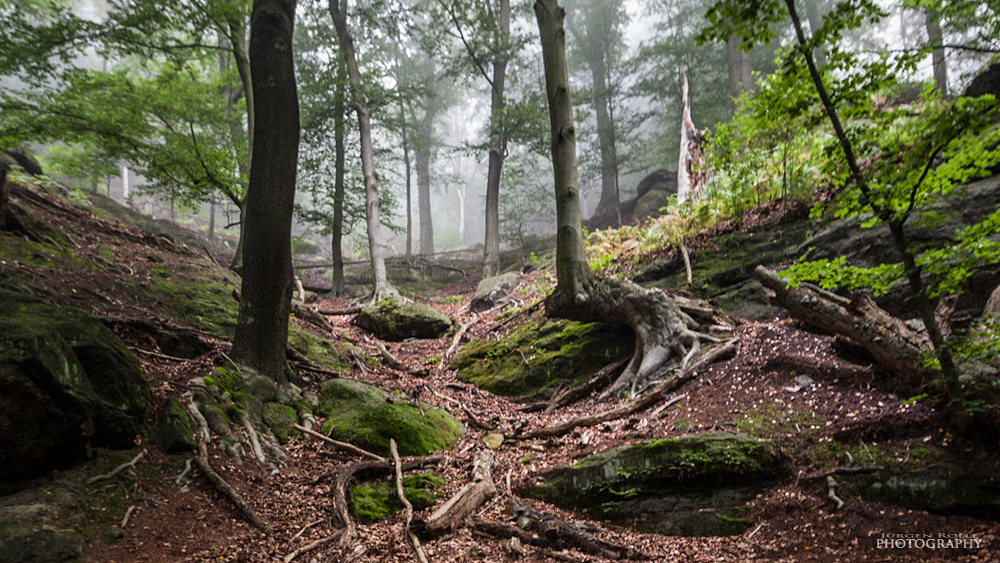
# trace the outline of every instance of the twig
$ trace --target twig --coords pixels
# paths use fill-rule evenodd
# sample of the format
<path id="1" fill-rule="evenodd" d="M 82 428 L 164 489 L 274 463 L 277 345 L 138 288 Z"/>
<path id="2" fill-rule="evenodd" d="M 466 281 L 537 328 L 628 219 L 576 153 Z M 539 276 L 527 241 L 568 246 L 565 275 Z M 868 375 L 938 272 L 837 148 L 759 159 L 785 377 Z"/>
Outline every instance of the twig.
<path id="1" fill-rule="evenodd" d="M 684 399 L 688 397 L 685 393 L 674 397 L 665 402 L 664 404 L 654 410 L 651 414 L 651 418 L 658 418 L 660 414 L 670 407 Z"/>
<path id="2" fill-rule="evenodd" d="M 136 509 L 136 505 L 131 505 L 126 512 L 122 521 L 121 520 L 120 528 L 124 529 L 127 525 L 129 521 L 131 516 Z"/>
<path id="3" fill-rule="evenodd" d="M 426 370 L 419 369 L 410 367 L 397 358 L 380 342 L 376 340 L 375 343 L 385 364 L 389 367 L 396 370 L 405 372 L 415 376 L 424 377 L 429 375 Z"/>
<path id="4" fill-rule="evenodd" d="M 411 503 L 405 496 L 402 481 L 402 475 L 401 462 L 396 443 L 394 439 L 390 439 L 390 451 L 394 462 L 395 484 L 397 496 L 405 508 L 406 516 L 404 527 L 404 533 L 409 539 L 412 545 L 417 558 L 420 563 L 429 563 L 417 537 L 411 529 L 411 525 L 413 514 L 413 507 Z"/>
<path id="5" fill-rule="evenodd" d="M 478 321 L 478 315 L 474 314 L 467 322 L 462 325 L 454 337 L 451 344 L 443 356 L 438 365 L 438 369 L 444 369 L 448 361 L 457 350 L 463 337 L 464 337 L 469 328 Z"/>
<path id="6" fill-rule="evenodd" d="M 885 470 L 884 466 L 864 466 L 862 467 L 838 467 L 825 472 L 804 477 L 800 480 L 816 480 L 839 474 L 861 474 L 877 472 Z"/>
<path id="7" fill-rule="evenodd" d="M 762 528 L 765 524 L 761 523 L 750 533 L 746 539 L 749 540 L 753 538 Z"/>
<path id="8" fill-rule="evenodd" d="M 145 448 L 129 462 L 123 463 L 115 468 L 109 473 L 93 477 L 86 482 L 86 485 L 92 485 L 103 481 L 112 479 L 113 478 L 123 471 L 134 466 L 146 453 Z"/>
<path id="9" fill-rule="evenodd" d="M 308 435 L 328 443 L 340 449 L 348 451 L 377 461 L 385 461 L 385 458 L 348 443 L 338 441 L 328 437 L 320 433 L 300 425 L 292 423 L 292 427 Z"/>
<path id="10" fill-rule="evenodd" d="M 200 245 L 214 264 L 222 269 L 223 267 L 214 256 L 208 247 L 204 244 Z"/>
<path id="11" fill-rule="evenodd" d="M 324 520 L 318 520 L 307 524 L 300 529 L 289 541 L 293 541 L 302 535 L 309 528 L 322 522 Z"/>
<path id="12" fill-rule="evenodd" d="M 289 563 L 299 556 L 314 549 L 339 538 L 343 535 L 344 530 L 338 530 L 338 531 L 330 535 L 310 543 L 292 552 L 283 559 L 284 563 Z"/>
<path id="13" fill-rule="evenodd" d="M 133 348 L 134 351 L 146 355 L 167 360 L 179 362 L 186 362 L 191 360 L 183 358 L 176 357 L 152 351 L 145 350 L 140 348 Z"/>
<path id="14" fill-rule="evenodd" d="M 610 385 L 612 375 L 624 366 L 631 358 L 626 358 L 620 361 L 604 367 L 591 377 L 587 383 L 557 393 L 551 400 L 544 410 L 546 414 L 550 413 L 560 407 L 567 406 L 588 396 L 594 392 Z"/>

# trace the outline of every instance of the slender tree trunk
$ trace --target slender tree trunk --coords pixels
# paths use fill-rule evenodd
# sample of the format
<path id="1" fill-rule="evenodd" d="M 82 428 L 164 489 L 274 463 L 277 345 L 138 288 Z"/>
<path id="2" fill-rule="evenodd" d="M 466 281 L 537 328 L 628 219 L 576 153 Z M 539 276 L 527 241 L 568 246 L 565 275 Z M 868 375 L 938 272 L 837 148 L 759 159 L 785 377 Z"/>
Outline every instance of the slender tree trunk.
<path id="1" fill-rule="evenodd" d="M 466 190 L 466 186 L 463 182 L 457 189 L 456 191 L 459 202 L 459 242 L 460 246 L 464 246 L 466 239 L 466 214 L 465 210 Z"/>
<path id="2" fill-rule="evenodd" d="M 254 100 L 259 118 L 255 121 L 254 154 L 243 224 L 245 251 L 240 310 L 232 351 L 235 360 L 281 383 L 286 383 L 284 371 L 292 284 L 291 231 L 299 139 L 299 111 L 292 50 L 295 7 L 295 0 L 255 0 L 251 17 L 251 37 L 249 52 L 254 88 Z"/>
<path id="3" fill-rule="evenodd" d="M 215 242 L 215 219 L 216 211 L 215 198 L 211 197 L 209 204 L 209 241 L 213 243 Z"/>
<path id="4" fill-rule="evenodd" d="M 335 153 L 335 182 L 332 239 L 333 268 L 332 285 L 334 296 L 342 296 L 345 291 L 344 264 L 342 241 L 344 226 L 345 170 L 346 153 L 345 148 L 345 133 L 346 129 L 345 116 L 346 109 L 345 102 L 345 90 L 347 86 L 346 71 L 344 61 L 339 61 L 337 67 L 337 84 L 334 93 L 334 131 Z"/>
<path id="5" fill-rule="evenodd" d="M 434 140 L 434 125 L 438 107 L 436 94 L 432 93 L 428 97 L 424 115 L 419 128 L 416 151 L 416 168 L 418 191 L 418 203 L 420 246 L 420 254 L 429 255 L 434 253 L 433 224 L 430 193 L 431 179 L 431 171 L 430 167 Z M 431 74 L 435 71 L 432 60 L 429 65 Z M 438 87 L 436 81 L 432 81 L 431 89 Z"/>
<path id="6" fill-rule="evenodd" d="M 603 51 L 590 59 L 590 64 L 594 93 L 593 103 L 595 107 L 601 163 L 601 171 L 602 185 L 601 196 L 594 214 L 600 215 L 607 208 L 617 208 L 620 202 L 618 195 L 616 178 L 618 166 L 615 125 L 611 117 L 607 73 Z"/>
<path id="7" fill-rule="evenodd" d="M 6 162 L 0 160 L 0 230 L 3 230 L 6 226 L 9 203 L 9 193 L 10 187 L 7 182 L 7 176 L 11 166 Z"/>
<path id="8" fill-rule="evenodd" d="M 510 31 L 510 0 L 500 0 L 500 5 L 497 40 L 497 44 L 501 51 L 493 65 L 488 175 L 486 194 L 486 215 L 483 278 L 493 277 L 500 273 L 499 196 L 502 169 L 506 155 L 505 112 L 505 102 L 504 93 L 508 55 L 506 51 L 508 46 Z"/>
<path id="9" fill-rule="evenodd" d="M 398 37 L 394 37 L 394 63 L 397 86 L 397 96 L 401 133 L 401 140 L 404 158 L 406 205 L 406 241 L 405 258 L 408 264 L 412 261 L 413 236 L 412 205 L 412 168 L 410 154 L 410 140 L 404 98 L 404 90 L 406 83 L 403 74 L 402 56 L 399 47 Z"/>
<path id="10" fill-rule="evenodd" d="M 811 33 L 815 35 L 823 24 L 824 15 L 821 12 L 819 4 L 820 0 L 805 0 L 806 13 Z M 822 67 L 825 63 L 825 54 L 822 47 L 817 47 L 813 52 L 816 64 Z"/>
<path id="11" fill-rule="evenodd" d="M 698 338 L 686 326 L 696 324 L 678 309 L 675 302 L 661 291 L 645 289 L 627 280 L 601 279 L 594 276 L 589 268 L 583 248 L 582 219 L 577 167 L 575 130 L 565 54 L 564 10 L 553 0 L 535 0 L 534 7 L 541 35 L 551 133 L 551 146 L 557 209 L 557 288 L 545 301 L 546 314 L 586 322 L 600 321 L 627 324 L 636 332 L 636 348 L 628 367 L 604 396 L 647 381 L 669 360 L 687 358 L 697 351 Z"/>
<path id="12" fill-rule="evenodd" d="M 940 23 L 940 16 L 936 11 L 928 10 L 925 13 L 925 24 L 928 36 L 929 43 L 932 48 L 932 53 L 933 73 L 935 81 L 935 87 L 941 94 L 947 96 L 949 92 L 948 85 L 948 73 L 945 47 L 944 49 L 943 35 Z"/>
<path id="13" fill-rule="evenodd" d="M 249 177 L 252 147 L 254 119 L 252 80 L 245 37 L 245 28 L 240 22 L 229 22 L 229 35 L 224 37 L 220 31 L 219 39 L 220 47 L 228 47 L 236 63 L 242 86 L 239 93 L 227 87 L 223 92 L 230 125 L 230 137 L 237 155 L 236 160 L 240 177 L 239 184 L 242 191 L 245 195 L 249 187 L 244 179 Z M 244 229 L 243 212 L 245 205 L 242 199 L 231 193 L 225 194 L 235 202 L 241 213 L 241 222 L 236 251 L 229 268 L 238 273 L 242 272 L 243 262 L 243 237 Z M 246 100 L 248 130 L 244 130 L 242 119 L 236 114 L 235 105 L 240 96 Z M 231 67 L 229 58 L 220 52 L 219 59 L 220 73 L 228 72 Z"/>
<path id="14" fill-rule="evenodd" d="M 804 53 L 810 74 L 845 157 L 852 177 L 865 199 L 869 202 L 875 214 L 888 225 L 893 238 L 894 245 L 901 258 L 904 269 L 917 310 L 924 323 L 940 364 L 941 370 L 947 382 L 949 392 L 955 393 L 959 386 L 957 369 L 934 313 L 934 308 L 926 293 L 921 276 L 921 268 L 916 262 L 912 247 L 904 229 L 906 217 L 899 219 L 891 210 L 883 209 L 875 205 L 871 191 L 862 173 L 852 145 L 840 121 L 839 114 L 828 93 L 811 52 Z M 800 46 L 806 45 L 807 41 L 793 0 L 785 0 L 796 34 L 797 40 Z"/>
<path id="15" fill-rule="evenodd" d="M 743 91 L 749 92 L 755 90 L 756 86 L 752 73 L 752 68 L 750 58 L 750 53 L 744 51 L 739 48 L 742 38 L 735 35 L 729 38 L 726 43 L 726 52 L 729 74 L 729 89 L 731 98 L 737 99 Z"/>
<path id="16" fill-rule="evenodd" d="M 329 8 L 339 40 L 340 47 L 347 69 L 354 107 L 358 116 L 361 150 L 362 168 L 366 190 L 366 211 L 370 258 L 373 282 L 372 301 L 376 302 L 386 299 L 397 301 L 402 298 L 388 280 L 382 245 L 378 200 L 378 188 L 374 165 L 374 159 L 369 112 L 361 83 L 361 77 L 355 54 L 353 39 L 347 27 L 346 12 L 346 0 L 329 0 Z"/>
<path id="17" fill-rule="evenodd" d="M 123 163 L 121 166 L 122 190 L 123 203 L 127 204 L 128 202 L 130 193 L 129 192 L 129 170 L 127 164 Z"/>

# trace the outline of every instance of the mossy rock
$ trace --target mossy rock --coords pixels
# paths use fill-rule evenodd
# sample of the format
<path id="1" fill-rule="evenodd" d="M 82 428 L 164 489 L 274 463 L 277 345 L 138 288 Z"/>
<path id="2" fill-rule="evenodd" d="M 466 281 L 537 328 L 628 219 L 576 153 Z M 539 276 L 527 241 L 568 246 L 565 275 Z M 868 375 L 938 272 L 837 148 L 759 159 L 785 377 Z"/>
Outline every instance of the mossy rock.
<path id="1" fill-rule="evenodd" d="M 180 402 L 176 397 L 171 397 L 164 402 L 160 409 L 157 422 L 156 435 L 158 443 L 164 452 L 169 454 L 192 451 L 196 448 L 190 417 Z"/>
<path id="2" fill-rule="evenodd" d="M 116 335 L 97 319 L 82 310 L 58 306 L 10 291 L 0 290 L 0 441 L 6 445 L 0 451 L 0 479 L 29 477 L 52 469 L 65 467 L 81 459 L 88 445 L 112 448 L 130 448 L 142 425 L 150 400 L 150 391 L 137 360 Z"/>
<path id="3" fill-rule="evenodd" d="M 339 343 L 327 338 L 318 337 L 290 322 L 288 338 L 288 345 L 311 360 L 334 371 L 342 371 L 350 368 L 350 363 L 346 356 L 352 345 L 345 343 Z"/>
<path id="4" fill-rule="evenodd" d="M 395 439 L 401 456 L 424 455 L 431 451 L 450 448 L 464 430 L 463 426 L 445 411 L 427 404 L 422 404 L 422 410 L 410 404 L 402 397 L 392 397 L 385 391 L 353 379 L 339 378 L 326 381 L 321 385 L 321 404 L 316 411 L 327 418 L 321 430 L 332 438 L 352 444 L 381 455 L 389 455 L 389 439 Z"/>
<path id="5" fill-rule="evenodd" d="M 1000 477 L 994 474 L 978 474 L 967 471 L 948 463 L 941 463 L 907 472 L 901 472 L 878 478 L 862 478 L 857 480 L 866 483 L 860 487 L 862 496 L 869 499 L 939 514 L 964 515 L 993 520 L 1000 520 Z"/>
<path id="6" fill-rule="evenodd" d="M 80 534 L 70 530 L 61 530 L 8 526 L 0 521 L 0 561 L 22 563 L 62 563 L 82 560 L 83 551 L 86 541 Z"/>
<path id="7" fill-rule="evenodd" d="M 363 523 L 371 523 L 379 521 L 392 514 L 403 509 L 403 505 L 399 500 L 397 495 L 394 480 L 376 483 L 366 483 L 353 487 L 349 494 L 349 505 L 352 515 Z M 403 477 L 404 496 L 410 501 L 415 511 L 423 510 L 433 506 L 439 494 L 434 491 L 444 486 L 446 480 L 428 473 Z"/>
<path id="8" fill-rule="evenodd" d="M 451 361 L 450 366 L 457 371 L 457 378 L 498 395 L 532 398 L 558 384 L 576 385 L 584 382 L 603 367 L 631 356 L 634 346 L 634 334 L 629 327 L 597 323 L 587 324 L 570 321 L 549 321 L 542 324 L 532 321 L 522 325 L 498 341 L 488 340 L 474 340 L 462 348 Z"/>
<path id="9" fill-rule="evenodd" d="M 479 282 L 470 302 L 469 310 L 473 312 L 480 312 L 488 310 L 501 303 L 506 302 L 513 291 L 520 284 L 520 275 L 516 272 L 510 272 L 484 279 Z"/>
<path id="10" fill-rule="evenodd" d="M 392 301 L 386 301 L 373 306 L 364 308 L 354 321 L 361 327 L 371 332 L 379 338 L 388 341 L 401 341 L 409 338 L 428 339 L 438 338 L 446 333 L 452 326 L 451 319 L 425 304 L 417 302 L 399 304 Z"/>
<path id="11" fill-rule="evenodd" d="M 281 444 L 285 443 L 293 436 L 300 432 L 291 426 L 299 421 L 295 408 L 273 402 L 268 402 L 263 405 L 263 421 L 269 427 Z"/>
<path id="12" fill-rule="evenodd" d="M 568 508 L 583 508 L 595 517 L 634 527 L 643 531 L 672 535 L 728 535 L 740 533 L 750 524 L 744 518 L 749 500 L 789 476 L 785 458 L 772 443 L 726 433 L 707 433 L 653 441 L 619 448 L 591 456 L 574 465 L 554 469 L 541 475 L 542 483 L 527 491 L 531 495 Z"/>

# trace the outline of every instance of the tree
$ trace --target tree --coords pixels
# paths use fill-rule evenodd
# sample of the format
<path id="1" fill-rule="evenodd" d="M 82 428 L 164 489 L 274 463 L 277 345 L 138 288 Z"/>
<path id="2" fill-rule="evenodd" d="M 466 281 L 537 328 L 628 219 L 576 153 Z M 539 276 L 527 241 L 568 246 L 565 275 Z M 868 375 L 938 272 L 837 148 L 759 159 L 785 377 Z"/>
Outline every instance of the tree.
<path id="1" fill-rule="evenodd" d="M 632 360 L 621 375 L 603 396 L 645 384 L 669 362 L 684 364 L 700 349 L 699 336 L 688 327 L 697 324 L 680 311 L 675 302 L 662 291 L 645 289 L 629 281 L 596 277 L 590 269 L 584 251 L 576 153 L 576 137 L 565 53 L 565 10 L 554 0 L 535 0 L 534 8 L 540 32 L 551 130 L 551 150 L 554 174 L 557 217 L 557 287 L 545 302 L 546 314 L 586 322 L 602 321 L 626 324 L 636 333 L 636 345 Z"/>
<path id="2" fill-rule="evenodd" d="M 703 36 L 721 40 L 736 31 L 752 42 L 772 37 L 771 24 L 790 18 L 797 44 L 781 64 L 786 86 L 794 90 L 797 83 L 811 82 L 811 92 L 798 92 L 788 105 L 799 113 L 816 97 L 835 134 L 835 147 L 847 169 L 827 171 L 841 191 L 838 201 L 840 215 L 871 213 L 869 223 L 887 226 L 900 262 L 869 269 L 846 266 L 842 261 L 803 262 L 790 270 L 792 282 L 821 279 L 825 287 L 870 287 L 878 293 L 900 278 L 907 282 L 915 309 L 925 326 L 950 397 L 959 391 L 958 368 L 938 323 L 932 299 L 944 292 L 955 291 L 980 263 L 1000 259 L 1000 246 L 987 239 L 1000 228 L 1000 211 L 993 214 L 984 221 L 957 234 L 955 244 L 938 249 L 916 248 L 906 227 L 918 207 L 952 192 L 957 184 L 987 173 L 1000 160 L 999 133 L 987 129 L 997 114 L 993 98 L 960 99 L 953 104 L 932 100 L 922 112 L 884 110 L 876 105 L 877 94 L 891 90 L 898 78 L 913 70 L 915 55 L 884 52 L 874 61 L 864 61 L 835 44 L 845 31 L 867 22 L 878 22 L 887 15 L 872 0 L 850 0 L 840 3 L 828 16 L 817 34 L 806 37 L 794 0 L 739 6 L 719 1 L 708 11 L 711 24 Z M 833 54 L 822 73 L 812 52 L 817 45 L 827 43 Z M 841 118 L 864 122 L 863 128 Z"/>
<path id="3" fill-rule="evenodd" d="M 240 308 L 232 352 L 233 359 L 281 383 L 286 381 L 284 370 L 292 285 L 291 230 L 299 140 L 299 111 L 293 58 L 294 0 L 253 0 L 249 53 L 256 114 L 252 165 L 246 203 L 244 231 L 245 249 Z"/>
<path id="4" fill-rule="evenodd" d="M 567 25 L 574 38 L 573 49 L 584 62 L 591 72 L 592 102 L 595 109 L 600 155 L 601 183 L 601 195 L 594 214 L 600 215 L 620 204 L 618 185 L 618 154 L 616 125 L 613 119 L 610 80 L 611 67 L 620 59 L 621 46 L 624 42 L 623 28 L 627 18 L 624 3 L 589 0 L 579 1 L 567 2 Z"/>
<path id="5" fill-rule="evenodd" d="M 339 39 L 340 50 L 346 64 L 352 102 L 357 115 L 360 138 L 362 166 L 366 193 L 366 209 L 369 250 L 373 282 L 373 288 L 370 301 L 376 303 L 385 299 L 396 301 L 403 299 L 388 280 L 382 244 L 377 177 L 375 171 L 370 118 L 366 98 L 362 86 L 361 75 L 356 58 L 353 38 L 347 26 L 347 0 L 329 0 L 329 11 Z"/>
<path id="6" fill-rule="evenodd" d="M 945 49 L 942 30 L 940 22 L 940 14 L 936 11 L 932 9 L 927 9 L 924 14 L 925 18 L 925 25 L 928 37 L 928 42 L 932 51 L 933 74 L 936 87 L 941 94 L 948 95 L 948 72 Z"/>

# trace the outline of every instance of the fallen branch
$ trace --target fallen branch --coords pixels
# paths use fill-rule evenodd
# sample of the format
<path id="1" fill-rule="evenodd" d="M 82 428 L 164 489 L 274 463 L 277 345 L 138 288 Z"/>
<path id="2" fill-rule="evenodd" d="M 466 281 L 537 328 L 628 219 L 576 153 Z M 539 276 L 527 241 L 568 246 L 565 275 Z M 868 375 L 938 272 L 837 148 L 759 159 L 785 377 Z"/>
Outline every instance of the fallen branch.
<path id="1" fill-rule="evenodd" d="M 688 397 L 685 393 L 674 397 L 670 399 L 660 406 L 655 409 L 651 414 L 651 418 L 658 418 L 665 410 L 684 399 Z"/>
<path id="2" fill-rule="evenodd" d="M 89 486 L 106 480 L 110 480 L 126 469 L 131 468 L 147 454 L 145 449 L 135 456 L 131 461 L 123 463 L 115 468 L 109 473 L 93 477 L 85 483 Z"/>
<path id="3" fill-rule="evenodd" d="M 827 477 L 839 474 L 863 474 L 879 472 L 884 470 L 885 466 L 864 466 L 862 467 L 838 467 L 828 471 L 803 477 L 800 479 L 806 481 L 823 479 Z"/>
<path id="4" fill-rule="evenodd" d="M 457 350 L 460 344 L 462 339 L 470 327 L 478 321 L 478 315 L 474 314 L 466 323 L 462 324 L 452 341 L 450 346 L 442 357 L 438 365 L 438 369 L 444 369 L 447 363 Z"/>
<path id="5" fill-rule="evenodd" d="M 381 358 L 386 365 L 392 369 L 405 372 L 418 377 L 425 377 L 430 374 L 424 369 L 411 368 L 397 358 L 380 342 L 376 341 L 375 343 L 380 353 Z"/>
<path id="6" fill-rule="evenodd" d="M 120 528 L 126 528 L 131 517 L 133 513 L 136 509 L 136 505 L 131 505 L 126 512 L 120 524 Z"/>
<path id="7" fill-rule="evenodd" d="M 583 416 L 558 425 L 536 429 L 514 437 L 515 440 L 523 440 L 561 436 L 570 432 L 579 427 L 588 427 L 597 425 L 607 421 L 614 420 L 645 410 L 694 377 L 698 370 L 704 366 L 736 353 L 736 341 L 732 340 L 707 352 L 693 364 L 682 371 L 655 385 L 650 391 L 624 406 L 599 413 Z"/>
<path id="8" fill-rule="evenodd" d="M 383 457 L 348 443 L 338 441 L 328 437 L 320 433 L 295 423 L 290 426 L 310 436 L 330 444 L 340 449 L 347 451 L 378 461 L 386 461 Z"/>
<path id="9" fill-rule="evenodd" d="M 314 541 L 288 554 L 284 559 L 284 563 L 289 563 L 301 555 L 339 538 L 344 532 L 344 530 L 339 530 L 330 535 Z"/>
<path id="10" fill-rule="evenodd" d="M 828 497 L 836 503 L 836 510 L 840 509 L 845 505 L 844 501 L 837 496 L 836 492 L 837 482 L 832 475 L 826 477 L 826 482 L 828 490 Z"/>
<path id="11" fill-rule="evenodd" d="M 207 448 L 203 440 L 198 439 L 198 452 L 194 459 L 200 470 L 206 477 L 238 510 L 253 526 L 270 534 L 271 528 L 253 509 L 242 496 L 217 473 L 211 466 L 208 459 Z"/>
<path id="12" fill-rule="evenodd" d="M 398 451 L 397 445 L 394 439 L 390 439 L 390 451 L 394 462 L 395 484 L 397 496 L 405 508 L 406 516 L 404 527 L 404 533 L 409 539 L 419 562 L 422 563 L 428 563 L 427 558 L 421 546 L 420 541 L 411 529 L 413 513 L 413 506 L 406 497 L 403 489 L 401 461 Z"/>
<path id="13" fill-rule="evenodd" d="M 611 384 L 613 375 L 624 366 L 631 358 L 626 358 L 620 361 L 604 367 L 595 374 L 585 384 L 556 393 L 545 408 L 545 414 L 550 413 L 557 408 L 567 406 L 585 398 Z"/>
<path id="14" fill-rule="evenodd" d="M 426 521 L 418 521 L 418 525 L 428 536 L 435 537 L 452 531 L 460 527 L 468 516 L 496 494 L 497 490 L 493 480 L 492 472 L 496 463 L 492 450 L 484 449 L 477 454 L 473 462 L 471 482 L 458 491 L 445 503 L 431 514 Z"/>
<path id="15" fill-rule="evenodd" d="M 353 306 L 348 308 L 340 309 L 322 309 L 318 310 L 318 313 L 328 316 L 343 316 L 355 314 L 360 313 L 363 307 L 357 306 Z"/>
<path id="16" fill-rule="evenodd" d="M 332 333 L 334 329 L 333 325 L 328 321 L 324 315 L 300 301 L 293 299 L 291 302 L 293 315 L 320 328 L 328 333 Z"/>
<path id="17" fill-rule="evenodd" d="M 138 352 L 142 354 L 157 358 L 164 359 L 172 361 L 181 362 L 187 362 L 191 360 L 183 358 L 176 357 L 152 351 L 145 350 L 140 348 L 132 348 L 133 351 Z"/>

